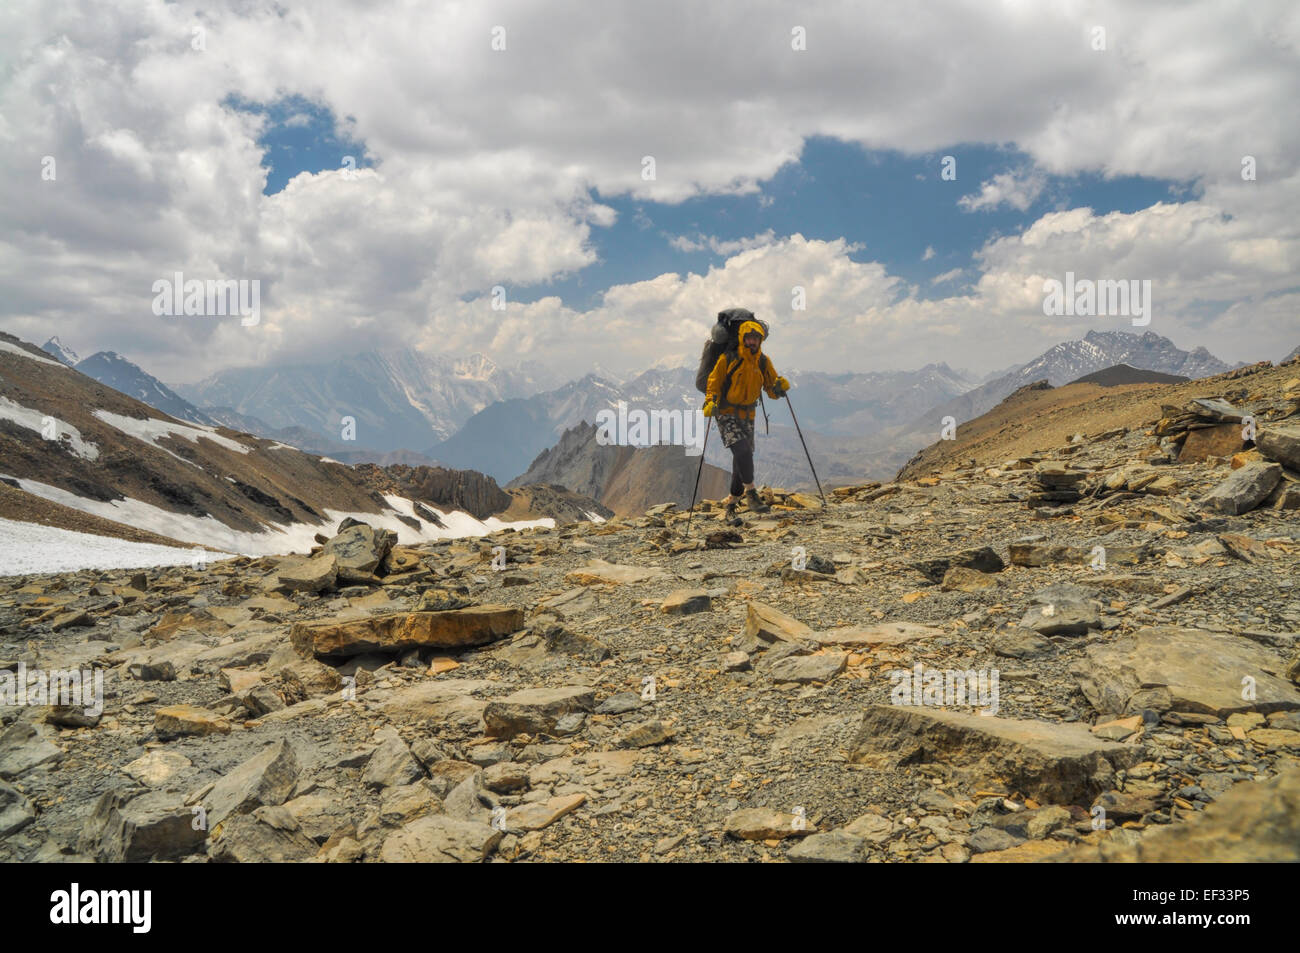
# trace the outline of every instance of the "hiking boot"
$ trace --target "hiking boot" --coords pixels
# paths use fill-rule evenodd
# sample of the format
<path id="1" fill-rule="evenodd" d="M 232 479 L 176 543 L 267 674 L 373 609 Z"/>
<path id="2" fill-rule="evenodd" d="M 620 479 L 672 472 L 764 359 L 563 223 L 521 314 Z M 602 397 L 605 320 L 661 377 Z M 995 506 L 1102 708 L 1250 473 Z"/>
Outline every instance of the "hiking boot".
<path id="1" fill-rule="evenodd" d="M 748 509 L 755 512 L 768 512 L 772 508 L 762 500 L 755 489 L 751 488 L 745 492 L 744 499 L 747 504 Z"/>
<path id="2" fill-rule="evenodd" d="M 725 505 L 723 517 L 724 521 L 730 523 L 737 515 L 737 503 L 733 500 Z"/>

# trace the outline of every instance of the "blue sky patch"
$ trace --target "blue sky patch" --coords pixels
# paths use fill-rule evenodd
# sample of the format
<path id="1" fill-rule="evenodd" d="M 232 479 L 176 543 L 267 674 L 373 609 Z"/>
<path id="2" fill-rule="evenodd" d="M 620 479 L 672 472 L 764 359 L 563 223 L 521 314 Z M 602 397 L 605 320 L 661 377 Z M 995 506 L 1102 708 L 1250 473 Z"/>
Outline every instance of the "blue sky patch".
<path id="1" fill-rule="evenodd" d="M 600 294 L 608 287 L 652 278 L 664 273 L 706 273 L 711 266 L 721 266 L 732 253 L 708 248 L 707 238 L 732 243 L 771 231 L 777 239 L 798 233 L 809 239 L 834 240 L 841 238 L 858 247 L 848 255 L 854 262 L 881 261 L 889 271 L 915 286 L 919 298 L 942 298 L 958 293 L 977 278 L 972 255 L 991 238 L 1019 233 L 1047 212 L 1085 206 L 1100 214 L 1115 211 L 1132 213 L 1160 202 L 1186 198 L 1191 184 L 1141 177 L 1104 178 L 1100 174 L 1057 176 L 1035 173 L 1044 180 L 1037 197 L 1022 210 L 1006 205 L 969 211 L 958 203 L 962 197 L 980 195 L 982 183 L 1004 173 L 1034 174 L 1032 162 L 1024 152 L 984 145 L 961 145 L 921 157 L 892 151 L 871 151 L 836 139 L 819 137 L 808 140 L 798 161 L 785 164 L 752 195 L 699 196 L 675 205 L 592 193 L 592 198 L 617 210 L 618 220 L 609 228 L 592 228 L 592 243 L 600 262 L 549 283 L 509 288 L 510 299 L 525 303 L 556 294 L 570 307 L 583 311 L 599 304 Z M 956 158 L 956 178 L 948 182 L 941 177 L 944 155 Z M 685 251 L 671 243 L 679 236 L 706 247 Z M 933 279 L 962 268 L 964 275 L 934 284 Z"/>
<path id="2" fill-rule="evenodd" d="M 1195 198 L 1193 183 L 1133 176 L 1109 178 L 1097 173 L 1055 177 L 1035 169 L 1029 156 L 1016 149 L 969 143 L 924 155 L 869 150 L 831 137 L 808 139 L 798 160 L 787 163 L 749 195 L 706 195 L 671 204 L 590 192 L 593 200 L 614 208 L 618 217 L 611 227 L 592 226 L 591 244 L 599 259 L 595 264 L 553 280 L 525 286 L 506 285 L 509 299 L 523 304 L 556 295 L 571 309 L 587 310 L 598 305 L 609 287 L 650 279 L 665 273 L 706 273 L 736 252 L 726 245 L 769 233 L 777 240 L 798 233 L 809 239 L 848 241 L 853 262 L 879 261 L 927 300 L 960 294 L 979 279 L 973 256 L 988 240 L 1021 232 L 1046 212 L 1087 206 L 1099 215 L 1115 211 L 1132 213 L 1160 202 Z M 268 104 L 228 98 L 226 106 L 266 116 L 268 121 L 259 141 L 268 173 L 264 195 L 279 193 L 295 174 L 344 167 L 344 157 L 353 156 L 356 168 L 370 167 L 365 145 L 346 136 L 347 122 L 337 123 L 331 111 L 296 95 Z M 1018 180 L 1034 179 L 1025 205 L 969 206 L 985 183 L 1008 173 Z M 943 178 L 945 155 L 955 158 L 955 179 Z M 488 288 L 463 295 L 466 301 L 490 292 Z"/>
<path id="3" fill-rule="evenodd" d="M 264 116 L 267 121 L 262 134 L 256 142 L 264 149 L 263 167 L 267 169 L 267 181 L 262 193 L 270 195 L 280 192 L 295 175 L 303 172 L 316 173 L 329 169 L 370 167 L 374 163 L 366 158 L 366 145 L 338 132 L 352 122 L 350 116 L 341 124 L 336 122 L 333 112 L 300 96 L 285 97 L 272 103 L 259 103 L 231 96 L 222 102 L 225 107 Z M 350 156 L 354 160 L 350 167 L 344 160 Z"/>

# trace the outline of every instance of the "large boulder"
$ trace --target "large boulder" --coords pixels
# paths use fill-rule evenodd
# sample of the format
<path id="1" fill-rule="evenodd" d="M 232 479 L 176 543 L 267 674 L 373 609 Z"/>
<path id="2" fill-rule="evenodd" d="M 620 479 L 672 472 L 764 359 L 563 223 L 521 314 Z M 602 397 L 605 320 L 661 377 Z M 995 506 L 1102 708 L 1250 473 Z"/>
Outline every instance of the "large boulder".
<path id="1" fill-rule="evenodd" d="M 1210 456 L 1229 457 L 1243 449 L 1245 445 L 1242 435 L 1242 427 L 1240 423 L 1231 423 L 1190 430 L 1180 450 L 1178 459 L 1180 463 L 1203 462 Z"/>
<path id="2" fill-rule="evenodd" d="M 317 844 L 303 832 L 297 819 L 282 806 L 260 807 L 248 815 L 236 815 L 230 818 L 214 833 L 210 850 L 212 861 L 222 863 L 281 863 L 306 860 L 317 853 Z"/>
<path id="3" fill-rule="evenodd" d="M 79 850 L 107 863 L 124 863 L 176 859 L 198 850 L 206 839 L 207 833 L 203 825 L 195 823 L 197 815 L 175 792 L 153 791 L 137 795 L 134 791 L 117 789 L 104 792 L 81 833 Z"/>
<path id="4" fill-rule="evenodd" d="M 280 564 L 277 571 L 277 577 L 282 589 L 312 593 L 320 592 L 334 586 L 338 572 L 337 558 L 331 553 L 323 553 L 311 558 L 291 557 Z"/>
<path id="5" fill-rule="evenodd" d="M 209 828 L 214 828 L 231 815 L 250 813 L 260 807 L 281 805 L 289 798 L 298 779 L 300 768 L 295 750 L 287 740 L 281 740 L 233 769 L 217 782 L 204 800 Z"/>
<path id="6" fill-rule="evenodd" d="M 396 534 L 386 529 L 375 529 L 364 523 L 354 522 L 325 543 L 322 549 L 322 555 L 334 557 L 337 567 L 337 576 L 340 581 L 368 582 L 396 542 Z"/>
<path id="7" fill-rule="evenodd" d="M 499 605 L 484 605 L 446 611 L 397 613 L 357 618 L 293 624 L 290 635 L 291 643 L 300 654 L 320 658 L 344 658 L 373 652 L 399 653 L 422 648 L 453 648 L 485 645 L 524 628 L 524 614 L 521 609 Z"/>
<path id="8" fill-rule="evenodd" d="M 869 707 L 849 748 L 852 762 L 884 769 L 939 761 L 969 776 L 972 782 L 1001 782 L 1043 802 L 1090 804 L 1094 797 L 1114 786 L 1115 770 L 1135 765 L 1144 754 L 1141 746 L 1117 744 L 1093 737 L 1086 725 L 1007 719 L 920 707 L 881 705 Z"/>
<path id="9" fill-rule="evenodd" d="M 386 732 L 381 743 L 372 754 L 360 779 L 366 786 L 374 788 L 387 788 L 411 784 L 423 777 L 423 771 L 406 744 L 396 731 L 390 728 Z"/>
<path id="10" fill-rule="evenodd" d="M 1300 426 L 1270 425 L 1258 431 L 1256 439 L 1256 447 L 1264 456 L 1281 464 L 1291 471 L 1300 472 Z"/>
<path id="11" fill-rule="evenodd" d="M 1234 471 L 1214 488 L 1201 500 L 1201 504 L 1214 511 L 1230 515 L 1238 515 L 1254 509 L 1271 493 L 1282 477 L 1282 467 L 1275 463 L 1251 463 Z"/>

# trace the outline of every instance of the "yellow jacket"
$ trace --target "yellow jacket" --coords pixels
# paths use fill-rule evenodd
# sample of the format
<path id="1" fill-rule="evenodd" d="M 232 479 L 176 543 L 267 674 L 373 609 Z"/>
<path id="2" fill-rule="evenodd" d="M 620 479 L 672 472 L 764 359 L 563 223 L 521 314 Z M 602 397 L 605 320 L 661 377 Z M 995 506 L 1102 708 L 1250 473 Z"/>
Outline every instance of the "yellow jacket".
<path id="1" fill-rule="evenodd" d="M 743 419 L 753 419 L 755 415 L 754 406 L 762 389 L 770 398 L 777 399 L 774 389 L 779 376 L 770 360 L 761 352 L 762 327 L 755 322 L 747 321 L 741 324 L 738 337 L 741 343 L 738 358 L 730 358 L 726 351 L 719 357 L 708 379 L 706 396 L 717 404 L 719 414 L 732 414 Z M 744 337 L 751 332 L 760 335 L 760 346 L 757 354 L 751 355 L 743 345 Z M 721 392 L 729 372 L 732 380 L 723 401 Z"/>

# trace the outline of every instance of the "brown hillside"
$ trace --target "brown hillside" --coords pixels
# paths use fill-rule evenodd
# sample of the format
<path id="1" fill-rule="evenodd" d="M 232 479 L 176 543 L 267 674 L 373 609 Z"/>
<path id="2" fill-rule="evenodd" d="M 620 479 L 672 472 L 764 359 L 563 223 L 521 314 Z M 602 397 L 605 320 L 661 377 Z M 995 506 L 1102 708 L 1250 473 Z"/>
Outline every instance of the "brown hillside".
<path id="1" fill-rule="evenodd" d="M 898 474 L 898 480 L 911 479 L 965 466 L 988 466 L 1067 444 L 1075 434 L 1093 435 L 1113 430 L 1149 427 L 1161 418 L 1161 405 L 1180 405 L 1193 398 L 1215 396 L 1242 402 L 1256 395 L 1281 394 L 1289 381 L 1300 377 L 1300 364 L 1280 366 L 1252 365 L 1217 376 L 1178 384 L 1137 384 L 1108 387 L 1076 383 L 1053 389 L 1020 389 L 987 413 L 956 428 L 956 440 L 938 440 L 911 459 Z"/>

